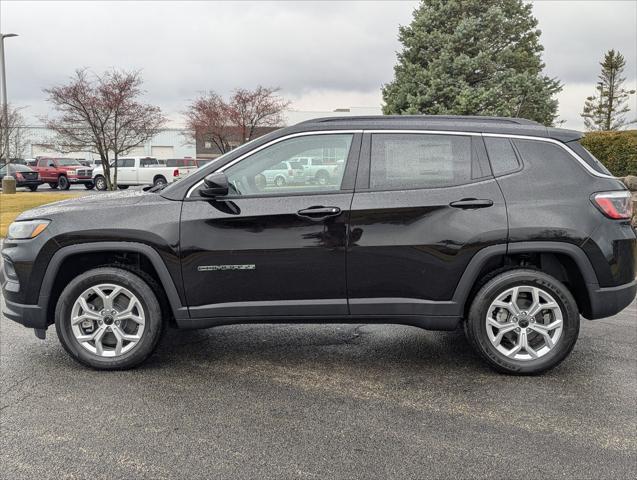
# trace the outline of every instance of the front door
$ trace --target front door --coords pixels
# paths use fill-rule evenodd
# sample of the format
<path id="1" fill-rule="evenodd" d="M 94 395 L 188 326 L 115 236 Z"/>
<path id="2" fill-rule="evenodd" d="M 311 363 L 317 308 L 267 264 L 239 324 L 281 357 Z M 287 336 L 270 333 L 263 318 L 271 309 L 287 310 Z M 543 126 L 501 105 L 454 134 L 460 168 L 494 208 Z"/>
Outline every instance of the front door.
<path id="1" fill-rule="evenodd" d="M 350 220 L 351 242 L 348 252 L 348 288 L 351 314 L 448 316 L 461 313 L 453 301 L 454 291 L 471 258 L 480 249 L 491 244 L 506 244 L 507 232 L 506 210 L 502 194 L 491 172 L 481 135 L 406 133 L 388 133 L 366 133 Z"/>
<path id="2" fill-rule="evenodd" d="M 332 134 L 313 134 L 275 140 L 223 168 L 231 185 L 231 194 L 222 199 L 212 200 L 200 197 L 195 189 L 183 204 L 181 227 L 181 245 L 183 281 L 192 318 L 293 316 L 304 317 L 348 314 L 345 257 L 347 225 L 353 192 L 353 185 L 360 144 L 360 135 L 339 132 Z M 310 183 L 298 170 L 303 167 L 294 164 L 293 158 L 300 156 L 333 157 L 350 165 L 324 185 Z M 281 177 L 271 174 L 283 163 L 290 168 Z"/>

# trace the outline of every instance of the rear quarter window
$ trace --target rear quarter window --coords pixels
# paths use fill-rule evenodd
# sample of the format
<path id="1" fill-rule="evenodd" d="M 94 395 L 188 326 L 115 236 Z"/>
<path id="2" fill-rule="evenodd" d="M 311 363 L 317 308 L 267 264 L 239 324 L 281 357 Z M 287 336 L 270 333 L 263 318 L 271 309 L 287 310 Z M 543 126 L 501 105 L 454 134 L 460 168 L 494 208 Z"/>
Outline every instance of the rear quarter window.
<path id="1" fill-rule="evenodd" d="M 566 144 L 569 147 L 592 168 L 599 173 L 611 175 L 610 171 L 591 153 L 577 141 L 573 141 Z"/>

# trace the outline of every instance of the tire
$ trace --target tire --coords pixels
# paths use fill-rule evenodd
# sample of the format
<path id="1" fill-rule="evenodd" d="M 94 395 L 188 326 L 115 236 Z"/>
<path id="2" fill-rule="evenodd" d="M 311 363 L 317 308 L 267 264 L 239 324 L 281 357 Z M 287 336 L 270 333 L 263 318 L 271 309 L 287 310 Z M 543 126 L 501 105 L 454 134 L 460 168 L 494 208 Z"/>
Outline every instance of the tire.
<path id="1" fill-rule="evenodd" d="M 27 188 L 32 192 L 36 192 L 39 186 L 40 185 L 29 185 Z"/>
<path id="2" fill-rule="evenodd" d="M 78 276 L 68 284 L 59 297 L 55 311 L 55 324 L 58 337 L 63 346 L 73 359 L 86 366 L 101 370 L 119 370 L 132 368 L 140 364 L 153 353 L 163 332 L 164 326 L 161 307 L 155 294 L 149 284 L 137 275 L 127 270 L 109 267 L 102 267 L 90 270 Z M 133 311 L 136 316 L 144 318 L 143 326 L 131 319 L 119 320 L 116 315 L 100 315 L 101 309 L 105 306 L 98 296 L 93 294 L 91 289 L 104 284 L 123 288 L 122 293 L 116 295 L 112 308 L 122 313 L 124 307 L 129 305 L 129 293 L 135 297 L 136 303 Z M 99 344 L 103 350 L 103 354 L 99 354 L 96 341 L 80 343 L 71 321 L 72 315 L 85 310 L 74 311 L 81 295 L 90 303 L 95 302 L 96 310 L 90 314 L 102 320 L 85 320 L 75 327 L 80 335 L 88 335 L 103 330 Z M 116 341 L 115 329 L 132 337 L 142 329 L 139 341 Z M 92 330 L 85 330 L 85 322 L 92 324 Z M 121 344 L 122 351 L 118 354 L 115 348 Z M 107 288 L 102 291 L 112 294 Z"/>
<path id="3" fill-rule="evenodd" d="M 315 176 L 316 182 L 320 185 L 328 185 L 330 180 L 330 176 L 328 172 L 322 170 L 318 172 L 317 172 Z"/>
<path id="4" fill-rule="evenodd" d="M 154 180 L 153 182 L 153 186 L 157 187 L 158 186 L 162 186 L 167 184 L 167 181 L 165 177 L 161 176 L 157 176 Z"/>
<path id="5" fill-rule="evenodd" d="M 48 183 L 49 187 L 52 189 L 56 189 L 58 188 L 58 184 L 56 183 Z"/>
<path id="6" fill-rule="evenodd" d="M 99 175 L 95 177 L 94 182 L 93 182 L 97 190 L 102 191 L 103 191 L 107 190 L 108 186 L 105 177 L 101 175 Z"/>
<path id="7" fill-rule="evenodd" d="M 282 187 L 286 185 L 286 181 L 284 177 L 280 176 L 276 177 L 274 182 L 275 186 L 280 187 Z"/>
<path id="8" fill-rule="evenodd" d="M 58 179 L 58 185 L 61 190 L 69 190 L 70 188 L 70 183 L 67 177 L 63 176 L 60 176 Z"/>
<path id="9" fill-rule="evenodd" d="M 92 182 L 88 183 L 85 183 L 84 185 L 85 189 L 90 190 L 94 189 L 95 188 L 95 184 Z"/>
<path id="10" fill-rule="evenodd" d="M 465 334 L 469 342 L 479 355 L 494 369 L 503 373 L 522 375 L 540 374 L 556 366 L 566 358 L 576 343 L 579 331 L 579 311 L 575 300 L 566 286 L 551 276 L 539 271 L 527 269 L 514 269 L 497 275 L 486 282 L 479 290 L 474 298 L 464 325 Z M 509 307 L 493 306 L 494 302 L 513 292 L 514 287 L 521 287 L 518 299 L 519 314 L 510 313 Z M 540 304 L 549 306 L 554 303 L 557 307 L 543 308 L 534 316 L 526 315 L 531 296 L 535 291 L 540 299 Z M 546 331 L 554 345 L 550 346 L 546 337 L 536 331 L 545 325 L 560 325 Z M 529 350 L 523 346 L 516 354 L 506 353 L 502 350 L 513 352 L 520 344 L 524 345 L 528 342 Z M 511 304 L 513 297 L 504 297 L 504 303 Z M 487 315 L 493 319 L 488 327 Z M 493 326 L 493 321 L 497 322 L 502 328 Z M 557 320 L 561 317 L 561 323 Z"/>
<path id="11" fill-rule="evenodd" d="M 125 190 L 129 188 L 129 186 L 127 185 L 118 185 L 118 188 L 122 190 Z"/>

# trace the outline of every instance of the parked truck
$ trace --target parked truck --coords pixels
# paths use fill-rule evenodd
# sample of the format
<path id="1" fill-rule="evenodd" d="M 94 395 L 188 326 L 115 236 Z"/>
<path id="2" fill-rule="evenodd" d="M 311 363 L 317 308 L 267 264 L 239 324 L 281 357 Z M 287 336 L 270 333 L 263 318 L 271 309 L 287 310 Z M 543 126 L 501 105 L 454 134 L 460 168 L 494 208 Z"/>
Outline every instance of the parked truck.
<path id="1" fill-rule="evenodd" d="M 67 158 L 37 157 L 35 165 L 30 167 L 39 173 L 39 176 L 43 183 L 48 183 L 51 188 L 55 189 L 59 187 L 62 190 L 68 190 L 72 184 L 83 184 L 87 190 L 94 188 L 92 176 L 93 170 L 89 167 L 84 166 L 77 159 Z"/>
<path id="2" fill-rule="evenodd" d="M 137 185 L 149 185 L 160 186 L 175 181 L 181 177 L 180 169 L 172 167 L 163 166 L 158 159 L 150 157 L 128 157 L 124 158 L 119 158 L 117 162 L 117 183 L 119 188 L 126 188 Z M 107 190 L 107 183 L 103 169 L 103 167 L 96 167 L 93 172 L 93 180 L 98 190 Z M 114 161 L 110 169 L 115 167 Z"/>

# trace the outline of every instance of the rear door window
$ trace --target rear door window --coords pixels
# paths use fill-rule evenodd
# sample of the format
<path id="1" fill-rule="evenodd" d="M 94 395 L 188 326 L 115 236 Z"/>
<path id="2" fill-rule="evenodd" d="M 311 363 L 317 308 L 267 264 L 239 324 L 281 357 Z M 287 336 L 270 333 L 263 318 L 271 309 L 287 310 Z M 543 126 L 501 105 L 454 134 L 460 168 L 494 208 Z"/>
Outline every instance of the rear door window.
<path id="1" fill-rule="evenodd" d="M 371 146 L 370 188 L 380 190 L 431 188 L 465 184 L 472 181 L 472 142 L 470 136 L 435 134 L 422 134 L 382 133 L 372 135 Z"/>

